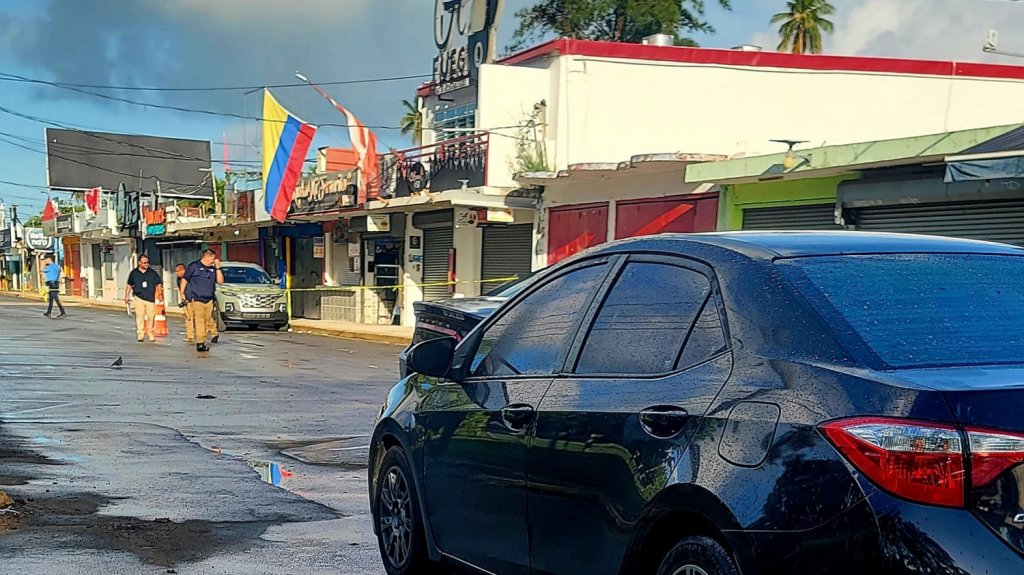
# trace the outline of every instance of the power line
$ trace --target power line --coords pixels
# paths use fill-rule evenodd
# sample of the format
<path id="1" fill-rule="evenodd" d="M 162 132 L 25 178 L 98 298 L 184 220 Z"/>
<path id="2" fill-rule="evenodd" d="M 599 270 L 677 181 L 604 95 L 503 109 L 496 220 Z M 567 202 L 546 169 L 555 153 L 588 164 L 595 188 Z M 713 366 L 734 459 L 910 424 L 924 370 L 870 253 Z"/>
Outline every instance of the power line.
<path id="1" fill-rule="evenodd" d="M 249 116 L 228 112 L 223 112 L 178 106 L 145 102 L 94 92 L 79 88 L 40 80 L 39 83 L 99 98 L 146 108 L 153 108 L 195 114 L 255 121 L 267 123 L 286 123 L 288 120 L 274 120 L 253 116 Z M 365 128 L 384 130 L 401 130 L 401 126 L 392 126 L 372 125 Z M 326 123 L 318 123 L 317 127 L 330 127 L 349 128 L 350 124 Z"/>
<path id="2" fill-rule="evenodd" d="M 203 87 L 177 87 L 155 86 L 148 87 L 56 82 L 22 76 L 14 74 L 0 72 L 0 81 L 40 84 L 64 88 L 78 88 L 129 91 L 171 92 L 203 92 L 226 91 L 258 90 L 262 88 L 283 88 L 304 87 L 309 86 L 305 83 L 293 83 L 241 86 Z M 416 74 L 411 75 L 336 81 L 319 83 L 320 85 L 332 86 L 377 83 L 418 79 L 432 78 L 432 74 Z"/>

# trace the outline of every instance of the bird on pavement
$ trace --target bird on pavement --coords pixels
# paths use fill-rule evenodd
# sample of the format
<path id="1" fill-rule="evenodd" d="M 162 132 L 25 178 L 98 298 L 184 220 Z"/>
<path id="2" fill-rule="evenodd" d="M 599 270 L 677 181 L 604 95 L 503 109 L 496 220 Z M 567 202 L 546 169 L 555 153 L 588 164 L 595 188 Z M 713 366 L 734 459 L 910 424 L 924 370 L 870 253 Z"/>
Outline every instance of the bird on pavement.
<path id="1" fill-rule="evenodd" d="M 110 367 L 113 368 L 120 368 L 123 364 L 123 357 L 119 356 L 111 365 Z"/>

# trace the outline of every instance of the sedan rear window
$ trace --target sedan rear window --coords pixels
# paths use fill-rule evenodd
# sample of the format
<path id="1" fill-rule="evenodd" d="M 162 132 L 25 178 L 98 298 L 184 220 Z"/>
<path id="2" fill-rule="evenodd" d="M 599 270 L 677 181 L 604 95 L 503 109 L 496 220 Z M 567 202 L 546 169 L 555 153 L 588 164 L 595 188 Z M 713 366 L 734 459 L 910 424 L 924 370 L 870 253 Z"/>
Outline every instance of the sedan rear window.
<path id="1" fill-rule="evenodd" d="M 858 338 L 887 366 L 893 368 L 1024 363 L 1024 257 L 1000 255 L 950 254 L 890 254 L 798 258 L 778 261 L 780 266 L 804 295 L 841 334 Z"/>

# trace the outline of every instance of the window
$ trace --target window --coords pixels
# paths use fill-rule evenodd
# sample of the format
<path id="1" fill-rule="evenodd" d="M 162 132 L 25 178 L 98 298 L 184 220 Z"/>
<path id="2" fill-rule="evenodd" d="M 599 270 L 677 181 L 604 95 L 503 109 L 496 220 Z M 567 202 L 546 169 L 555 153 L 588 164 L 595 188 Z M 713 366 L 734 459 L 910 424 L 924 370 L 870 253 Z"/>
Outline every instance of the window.
<path id="1" fill-rule="evenodd" d="M 583 375 L 608 374 L 650 375 L 670 372 L 676 368 L 688 334 L 712 294 L 709 280 L 698 272 L 671 265 L 656 263 L 630 263 L 625 268 L 603 304 L 584 345 L 575 372 Z M 695 342 L 695 351 L 683 355 L 690 361 L 696 356 L 707 352 L 708 344 Z M 701 340 L 706 336 L 705 331 L 714 331 L 714 320 L 702 316 Z"/>
<path id="2" fill-rule="evenodd" d="M 469 128 L 475 127 L 476 104 L 468 104 L 452 108 L 447 108 L 434 114 L 435 141 L 440 142 L 450 139 L 465 136 L 470 134 Z"/>
<path id="3" fill-rule="evenodd" d="M 554 373 L 558 369 L 575 335 L 575 328 L 584 313 L 606 272 L 606 265 L 601 264 L 572 271 L 549 282 L 518 303 L 487 329 L 483 335 L 472 366 L 471 375 L 478 377 L 500 377 L 520 375 L 541 375 Z"/>
<path id="4" fill-rule="evenodd" d="M 837 331 L 855 333 L 889 368 L 912 367 L 1024 363 L 1024 257 L 969 254 L 893 254 L 889 255 L 837 256 L 792 259 L 780 264 L 801 291 Z"/>
<path id="5" fill-rule="evenodd" d="M 701 313 L 691 330 L 676 366 L 676 369 L 688 368 L 703 362 L 727 349 L 727 345 L 720 315 L 715 297 L 709 293 Z"/>

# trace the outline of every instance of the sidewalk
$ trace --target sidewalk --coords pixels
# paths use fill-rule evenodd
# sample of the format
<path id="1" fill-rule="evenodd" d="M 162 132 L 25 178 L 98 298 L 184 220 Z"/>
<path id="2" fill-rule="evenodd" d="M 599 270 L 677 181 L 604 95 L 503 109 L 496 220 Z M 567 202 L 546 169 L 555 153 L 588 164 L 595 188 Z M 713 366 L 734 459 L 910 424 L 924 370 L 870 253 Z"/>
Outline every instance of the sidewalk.
<path id="1" fill-rule="evenodd" d="M 409 327 L 386 325 L 369 325 L 332 321 L 301 319 L 293 319 L 290 323 L 292 332 L 399 345 L 406 345 L 411 341 L 414 329 Z M 61 301 L 67 307 L 82 307 L 112 310 L 125 313 L 125 304 L 79 297 L 61 295 Z M 46 296 L 35 292 L 0 291 L 0 295 L 7 295 L 45 302 Z M 165 312 L 167 316 L 179 317 L 183 315 L 181 309 L 176 307 L 167 307 Z"/>

